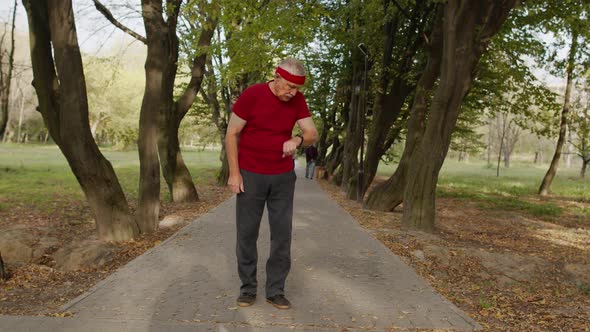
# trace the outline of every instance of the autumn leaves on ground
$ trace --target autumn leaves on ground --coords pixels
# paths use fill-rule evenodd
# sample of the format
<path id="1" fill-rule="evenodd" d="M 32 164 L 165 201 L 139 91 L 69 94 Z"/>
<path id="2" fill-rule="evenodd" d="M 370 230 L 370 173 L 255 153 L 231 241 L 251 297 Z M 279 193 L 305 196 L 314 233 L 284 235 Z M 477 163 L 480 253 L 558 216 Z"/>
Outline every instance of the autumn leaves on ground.
<path id="1" fill-rule="evenodd" d="M 554 189 L 561 195 L 540 199 L 535 193 L 536 185 L 535 180 L 543 169 L 528 165 L 507 170 L 504 177 L 496 178 L 493 169 L 487 169 L 481 164 L 458 163 L 448 160 L 449 167 L 443 168 L 437 199 L 437 231 L 432 234 L 404 231 L 400 229 L 402 212 L 400 208 L 393 212 L 378 212 L 361 209 L 359 203 L 346 199 L 340 189 L 326 181 L 321 181 L 322 187 L 368 231 L 412 267 L 439 292 L 482 325 L 486 331 L 590 331 L 590 182 L 577 177 L 574 169 L 563 169 Z M 387 177 L 379 177 L 376 182 L 384 181 Z"/>
<path id="2" fill-rule="evenodd" d="M 7 281 L 0 281 L 0 314 L 21 315 L 61 315 L 58 308 L 82 293 L 120 267 L 172 235 L 182 227 L 225 200 L 230 196 L 226 189 L 215 184 L 215 175 L 218 169 L 219 151 L 187 151 L 185 157 L 194 178 L 201 199 L 199 203 L 171 204 L 163 180 L 160 228 L 156 235 L 114 245 L 97 241 L 91 211 L 74 177 L 56 146 L 8 145 L 0 147 L 0 237 L 0 250 L 11 276 Z M 105 154 L 112 162 L 133 210 L 136 205 L 138 173 L 137 151 L 122 152 L 106 150 Z"/>
<path id="3" fill-rule="evenodd" d="M 368 231 L 411 266 L 439 292 L 471 316 L 489 331 L 582 331 L 590 329 L 590 212 L 590 181 L 578 179 L 577 169 L 561 169 L 554 186 L 554 196 L 541 199 L 534 194 L 543 166 L 516 163 L 500 177 L 495 177 L 495 170 L 486 168 L 484 163 L 447 162 L 443 170 L 438 191 L 437 210 L 437 231 L 432 234 L 404 231 L 400 229 L 401 212 L 378 212 L 361 209 L 358 203 L 345 199 L 339 188 L 326 181 L 320 181 L 321 186 L 352 215 Z M 166 188 L 162 188 L 161 228 L 154 236 L 120 244 L 102 244 L 96 240 L 89 208 L 74 178 L 55 146 L 29 146 L 5 145 L 1 147 L 0 192 L 0 226 L 3 237 L 17 237 L 24 242 L 22 248 L 30 248 L 23 262 L 6 264 L 12 276 L 6 281 L 0 281 L 0 314 L 59 315 L 59 307 L 84 292 L 118 268 L 170 236 L 179 229 L 230 196 L 224 187 L 215 186 L 215 174 L 218 169 L 218 152 L 188 150 L 185 155 L 201 197 L 201 202 L 194 204 L 174 204 L 168 202 Z M 106 150 L 106 154 L 112 162 L 132 205 L 136 196 L 136 151 L 121 152 Z M 376 182 L 383 181 L 395 166 L 384 166 Z"/>

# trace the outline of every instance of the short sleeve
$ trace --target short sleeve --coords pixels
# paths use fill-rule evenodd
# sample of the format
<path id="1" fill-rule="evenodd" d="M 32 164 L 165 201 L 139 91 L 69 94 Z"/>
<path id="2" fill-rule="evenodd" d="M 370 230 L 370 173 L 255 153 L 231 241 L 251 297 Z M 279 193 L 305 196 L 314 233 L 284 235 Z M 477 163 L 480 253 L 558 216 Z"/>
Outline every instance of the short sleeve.
<path id="1" fill-rule="evenodd" d="M 233 113 L 234 113 L 243 120 L 248 121 L 253 107 L 255 98 L 254 97 L 253 89 L 250 87 L 243 91 L 234 104 L 232 108 Z"/>
<path id="2" fill-rule="evenodd" d="M 302 95 L 304 94 L 299 94 L 301 98 L 298 98 L 297 113 L 296 119 L 299 120 L 304 118 L 311 117 L 311 113 L 310 112 L 304 96 Z"/>

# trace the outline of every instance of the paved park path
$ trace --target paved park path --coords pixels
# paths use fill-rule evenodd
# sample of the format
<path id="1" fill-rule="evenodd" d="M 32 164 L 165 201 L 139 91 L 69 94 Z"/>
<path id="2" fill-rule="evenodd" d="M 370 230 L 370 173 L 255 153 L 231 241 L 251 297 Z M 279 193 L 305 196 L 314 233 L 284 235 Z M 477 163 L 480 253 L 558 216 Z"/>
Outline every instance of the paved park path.
<path id="1" fill-rule="evenodd" d="M 326 194 L 315 181 L 306 179 L 298 168 L 292 247 L 292 268 L 286 284 L 286 294 L 293 306 L 291 310 L 279 310 L 264 301 L 265 264 L 269 248 L 269 233 L 266 213 L 263 219 L 259 242 L 259 296 L 254 306 L 239 309 L 236 304 L 239 287 L 235 256 L 235 198 L 231 198 L 178 232 L 173 236 L 120 269 L 84 294 L 65 305 L 63 309 L 74 314 L 69 318 L 0 316 L 0 331 L 280 331 L 376 331 L 430 329 L 469 331 L 482 329 L 478 324 L 435 291 L 398 257 L 359 226 L 354 219 Z"/>

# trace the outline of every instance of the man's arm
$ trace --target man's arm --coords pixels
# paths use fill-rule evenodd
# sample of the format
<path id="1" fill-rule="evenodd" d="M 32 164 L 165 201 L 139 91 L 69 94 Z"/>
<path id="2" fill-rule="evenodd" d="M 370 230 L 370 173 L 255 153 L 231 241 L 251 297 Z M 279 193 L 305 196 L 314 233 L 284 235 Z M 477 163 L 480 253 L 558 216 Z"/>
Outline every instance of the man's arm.
<path id="1" fill-rule="evenodd" d="M 246 123 L 246 121 L 242 119 L 234 113 L 232 113 L 227 127 L 225 139 L 225 146 L 229 167 L 229 172 L 228 185 L 231 191 L 235 193 L 244 192 L 243 180 L 239 170 L 238 157 L 238 139 L 240 134 Z"/>
<path id="2" fill-rule="evenodd" d="M 311 145 L 316 142 L 318 138 L 318 134 L 312 119 L 311 117 L 306 117 L 308 118 L 303 118 L 297 121 L 297 123 L 300 128 L 302 132 L 302 137 L 296 136 L 284 142 L 283 147 L 283 157 L 290 156 L 294 155 L 296 151 L 299 146 L 303 147 Z"/>
<path id="3" fill-rule="evenodd" d="M 318 133 L 314 123 L 311 117 L 307 117 L 296 121 L 302 132 L 303 140 L 302 147 L 310 146 L 317 142 L 318 138 Z"/>

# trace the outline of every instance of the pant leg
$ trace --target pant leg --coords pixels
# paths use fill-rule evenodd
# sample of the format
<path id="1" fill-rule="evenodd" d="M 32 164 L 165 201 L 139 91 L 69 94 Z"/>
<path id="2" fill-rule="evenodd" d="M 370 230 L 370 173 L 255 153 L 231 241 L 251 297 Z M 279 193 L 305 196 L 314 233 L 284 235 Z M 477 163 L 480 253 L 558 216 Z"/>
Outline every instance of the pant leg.
<path id="1" fill-rule="evenodd" d="M 237 195 L 236 212 L 236 223 L 237 237 L 236 252 L 238 267 L 238 273 L 242 284 L 240 290 L 241 294 L 247 293 L 256 294 L 257 290 L 257 261 L 258 257 L 257 248 L 257 242 L 260 224 L 268 191 L 268 182 L 262 175 L 241 170 L 245 191 Z"/>
<path id="2" fill-rule="evenodd" d="M 280 294 L 284 294 L 284 285 L 291 266 L 291 242 L 292 228 L 293 200 L 296 178 L 295 171 L 273 176 L 271 183 L 271 188 L 267 202 L 271 240 L 270 254 L 266 266 L 267 281 L 266 282 L 266 296 L 269 297 Z"/>
<path id="3" fill-rule="evenodd" d="M 315 168 L 316 164 L 315 161 L 312 161 L 311 164 L 311 174 L 310 178 L 313 179 L 315 172 Z"/>
<path id="4" fill-rule="evenodd" d="M 305 177 L 308 178 L 309 178 L 309 174 L 310 162 L 307 162 L 306 165 L 306 170 Z"/>

